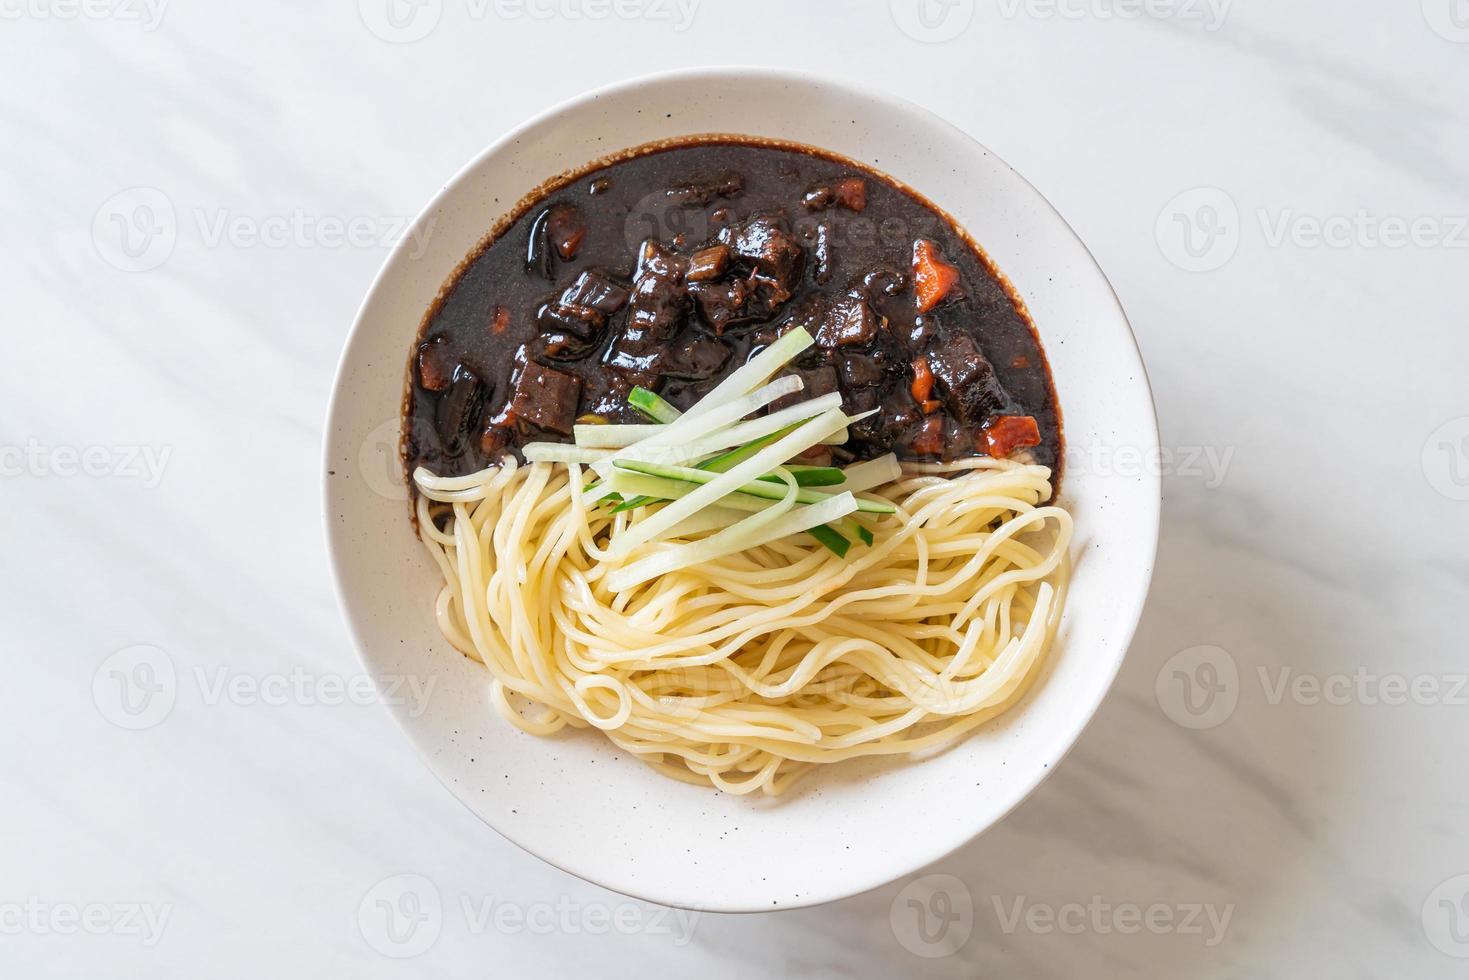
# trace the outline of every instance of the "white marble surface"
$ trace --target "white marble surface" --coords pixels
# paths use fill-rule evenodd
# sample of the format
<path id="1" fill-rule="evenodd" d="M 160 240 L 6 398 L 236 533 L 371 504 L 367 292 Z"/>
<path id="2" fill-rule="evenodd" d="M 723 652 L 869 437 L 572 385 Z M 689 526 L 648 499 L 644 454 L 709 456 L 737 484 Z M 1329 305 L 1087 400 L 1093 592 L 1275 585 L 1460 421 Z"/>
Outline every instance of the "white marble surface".
<path id="1" fill-rule="evenodd" d="M 1462 0 L 1237 0 L 1232 4 L 1113 0 L 959 0 L 916 20 L 911 1 L 851 3 L 425 0 L 390 23 L 383 0 L 225 5 L 194 0 L 2 0 L 0 21 L 0 223 L 5 343 L 0 374 L 6 752 L 0 753 L 0 974 L 17 977 L 502 976 L 1450 977 L 1469 970 L 1469 781 L 1464 778 L 1469 422 L 1465 283 L 1469 265 L 1469 5 Z M 926 874 L 826 908 L 758 916 L 677 918 L 567 877 L 501 841 L 437 786 L 377 705 L 353 703 L 358 668 L 331 596 L 317 511 L 322 417 L 340 342 L 393 232 L 461 163 L 515 122 L 583 89 L 650 70 L 718 62 L 792 64 L 864 80 L 926 103 L 1001 153 L 1053 200 L 1097 254 L 1131 314 L 1155 387 L 1169 461 L 1159 571 L 1137 640 L 1113 695 L 1060 771 L 1001 825 Z M 399 874 L 423 875 L 442 899 L 442 915 L 396 946 L 374 899 L 401 892 Z M 140 716 L 121 710 L 117 681 L 143 665 L 175 680 Z M 811 38 L 805 50 L 761 45 L 779 34 Z"/>

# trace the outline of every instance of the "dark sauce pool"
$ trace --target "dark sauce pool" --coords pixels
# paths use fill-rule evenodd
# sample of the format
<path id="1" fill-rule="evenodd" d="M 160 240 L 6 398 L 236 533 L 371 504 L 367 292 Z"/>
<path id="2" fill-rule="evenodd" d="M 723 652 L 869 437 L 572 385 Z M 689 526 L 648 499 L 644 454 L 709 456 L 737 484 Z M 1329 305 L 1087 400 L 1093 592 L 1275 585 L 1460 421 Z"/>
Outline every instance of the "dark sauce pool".
<path id="1" fill-rule="evenodd" d="M 513 216 L 460 267 L 424 320 L 410 365 L 403 446 L 405 464 L 449 477 L 475 472 L 532 441 L 570 441 L 574 421 L 645 422 L 625 400 L 633 386 L 646 386 L 684 410 L 787 328 L 801 324 L 818 339 L 792 366 L 806 380 L 806 391 L 790 401 L 839 390 L 848 414 L 876 409 L 832 455 L 837 464 L 893 452 L 910 461 L 1022 454 L 1053 469 L 1053 487 L 1059 487 L 1062 438 L 1060 413 L 1044 352 L 1020 301 L 980 251 L 939 209 L 875 171 L 810 148 L 732 138 L 703 138 L 649 149 L 557 181 Z"/>

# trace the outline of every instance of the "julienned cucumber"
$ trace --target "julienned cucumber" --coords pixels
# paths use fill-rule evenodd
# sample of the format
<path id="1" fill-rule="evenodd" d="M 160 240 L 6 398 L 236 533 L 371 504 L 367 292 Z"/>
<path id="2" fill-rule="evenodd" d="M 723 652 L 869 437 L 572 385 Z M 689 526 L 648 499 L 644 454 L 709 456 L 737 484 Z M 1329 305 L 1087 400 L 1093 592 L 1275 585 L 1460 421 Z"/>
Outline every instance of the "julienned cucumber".
<path id="1" fill-rule="evenodd" d="M 616 467 L 648 475 L 690 483 L 705 484 L 713 481 L 719 474 L 705 470 L 686 467 L 668 466 L 634 460 L 614 460 Z M 782 486 L 757 480 L 738 487 L 736 492 L 771 500 L 785 499 L 786 491 Z M 877 514 L 890 514 L 896 511 L 891 503 L 857 499 L 858 512 Z M 804 504 L 813 504 L 826 501 L 834 495 L 803 489 L 796 494 L 796 502 Z"/>
<path id="2" fill-rule="evenodd" d="M 721 474 L 761 449 L 799 427 L 797 423 L 747 444 L 701 462 L 695 468 Z M 798 486 L 833 486 L 845 482 L 845 475 L 841 470 L 833 467 L 789 466 Z M 614 514 L 653 502 L 654 497 L 633 497 L 614 509 Z M 783 482 L 773 474 L 760 477 L 762 481 L 784 486 Z"/>
<path id="3" fill-rule="evenodd" d="M 809 529 L 805 532 L 839 557 L 845 557 L 851 545 L 848 539 L 843 536 L 828 525 L 818 525 Z"/>
<path id="4" fill-rule="evenodd" d="M 628 396 L 628 403 L 657 423 L 669 424 L 681 417 L 682 413 L 659 395 L 638 385 L 632 389 Z"/>
<path id="5" fill-rule="evenodd" d="M 786 465 L 786 469 L 790 471 L 798 486 L 807 487 L 835 486 L 844 482 L 844 476 L 841 470 L 833 467 L 801 466 Z M 784 485 L 778 476 L 771 474 L 759 477 L 760 481 Z"/>

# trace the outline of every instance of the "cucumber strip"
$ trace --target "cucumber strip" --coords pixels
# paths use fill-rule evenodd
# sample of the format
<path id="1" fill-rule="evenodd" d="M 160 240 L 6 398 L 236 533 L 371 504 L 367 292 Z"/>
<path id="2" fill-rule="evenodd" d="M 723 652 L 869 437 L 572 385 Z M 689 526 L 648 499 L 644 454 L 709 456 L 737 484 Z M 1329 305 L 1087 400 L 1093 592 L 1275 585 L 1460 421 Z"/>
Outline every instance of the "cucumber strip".
<path id="1" fill-rule="evenodd" d="M 717 473 L 725 471 L 734 465 L 752 455 L 758 450 L 798 427 L 800 423 L 796 423 L 752 442 L 697 464 L 697 468 Z M 639 495 L 628 499 L 611 512 L 616 513 L 642 506 L 659 499 L 656 495 Z M 619 472 L 627 472 L 614 470 L 614 476 Z"/>
<path id="2" fill-rule="evenodd" d="M 715 433 L 679 447 L 680 452 L 696 456 L 719 451 L 753 441 L 840 405 L 842 400 L 837 392 L 802 402 L 757 419 L 737 422 Z M 668 426 L 652 424 L 578 425 L 574 427 L 576 445 L 585 447 L 618 449 L 633 446 L 644 440 L 663 435 Z"/>
<path id="3" fill-rule="evenodd" d="M 796 430 L 800 423 L 796 423 L 747 444 L 731 450 L 698 464 L 697 468 L 719 473 L 725 472 L 733 466 L 752 456 L 762 448 Z"/>
<path id="4" fill-rule="evenodd" d="M 615 467 L 665 479 L 708 486 L 721 482 L 722 475 L 690 467 L 667 466 L 635 460 L 616 460 Z M 778 487 L 757 479 L 731 488 L 729 492 L 770 499 L 782 499 L 784 492 Z M 881 514 L 895 513 L 895 507 L 889 502 L 860 499 L 858 503 L 858 510 L 866 513 Z M 834 495 L 803 488 L 797 496 L 797 502 L 804 504 L 814 504 L 829 499 Z"/>
<path id="5" fill-rule="evenodd" d="M 773 506 L 772 502 L 762 498 L 734 494 L 721 499 L 719 503 L 682 520 L 669 531 L 668 537 L 684 537 L 731 525 L 751 512 Z M 647 503 L 676 499 L 691 492 L 693 487 L 688 483 L 640 474 L 632 471 L 619 469 L 611 479 L 612 485 L 625 493 L 638 494 L 632 500 Z M 843 558 L 853 539 L 860 538 L 870 546 L 874 540 L 872 533 L 849 516 L 826 528 L 832 535 L 825 535 L 815 530 L 808 533 Z"/>
<path id="6" fill-rule="evenodd" d="M 856 509 L 856 500 L 850 493 L 842 493 L 814 506 L 796 507 L 760 527 L 752 524 L 767 515 L 757 514 L 702 540 L 665 549 L 613 571 L 607 578 L 608 588 L 619 592 L 672 571 L 754 548 L 844 517 Z M 685 498 L 654 516 L 662 516 L 692 498 Z M 634 525 L 632 529 L 650 523 L 650 519 Z"/>
<path id="7" fill-rule="evenodd" d="M 678 455 L 696 457 L 738 446 L 801 423 L 826 411 L 841 407 L 840 394 L 834 393 L 804 401 L 760 418 L 735 423 L 712 434 L 678 446 Z M 676 458 L 661 458 L 655 452 L 637 457 L 652 462 L 662 461 L 677 464 L 681 461 Z"/>
<path id="8" fill-rule="evenodd" d="M 819 525 L 807 529 L 806 533 L 816 540 L 839 557 L 845 557 L 850 547 L 850 543 L 848 539 L 828 525 Z"/>
<path id="9" fill-rule="evenodd" d="M 618 458 L 679 457 L 691 461 L 702 453 L 691 450 L 689 444 L 700 437 L 709 435 L 737 421 L 781 397 L 801 391 L 805 384 L 798 376 L 779 379 L 750 394 L 735 399 L 716 409 L 705 412 L 696 417 L 688 413 L 666 426 L 658 435 L 617 451 L 613 456 L 592 465 L 599 475 L 605 477 L 612 469 L 611 460 Z"/>
<path id="10" fill-rule="evenodd" d="M 521 451 L 529 462 L 542 462 L 591 464 L 610 458 L 612 451 L 605 449 L 589 449 L 585 447 L 556 443 L 535 442 L 524 445 Z"/>
<path id="11" fill-rule="evenodd" d="M 671 424 L 683 415 L 679 410 L 660 396 L 648 389 L 635 385 L 628 397 L 628 402 L 633 407 L 658 423 Z"/>
<path id="12" fill-rule="evenodd" d="M 640 545 L 657 539 L 682 519 L 711 504 L 811 447 L 828 435 L 847 424 L 846 416 L 838 409 L 832 409 L 803 425 L 795 431 L 766 447 L 724 473 L 712 475 L 707 471 L 689 469 L 701 477 L 714 476 L 712 480 L 646 518 L 632 525 L 611 541 L 609 550 L 616 557 L 623 557 Z M 755 483 L 757 487 L 774 489 L 768 484 Z M 706 419 L 718 413 L 712 412 L 702 417 Z M 802 494 L 814 494 L 809 490 L 802 490 Z"/>
<path id="13" fill-rule="evenodd" d="M 867 528 L 854 518 L 848 517 L 839 522 L 835 525 L 838 531 L 848 538 L 860 539 L 866 545 L 871 546 L 874 542 L 875 538 L 872 531 Z"/>
<path id="14" fill-rule="evenodd" d="M 702 415 L 754 390 L 759 387 L 803 351 L 814 344 L 814 338 L 803 328 L 797 327 L 780 336 L 768 347 L 732 373 L 685 413 L 685 417 Z"/>
<path id="15" fill-rule="evenodd" d="M 845 481 L 841 470 L 833 467 L 805 466 L 789 465 L 785 467 L 795 478 L 799 487 L 828 487 L 840 485 Z M 772 473 L 758 478 L 762 481 L 776 483 L 784 482 Z"/>

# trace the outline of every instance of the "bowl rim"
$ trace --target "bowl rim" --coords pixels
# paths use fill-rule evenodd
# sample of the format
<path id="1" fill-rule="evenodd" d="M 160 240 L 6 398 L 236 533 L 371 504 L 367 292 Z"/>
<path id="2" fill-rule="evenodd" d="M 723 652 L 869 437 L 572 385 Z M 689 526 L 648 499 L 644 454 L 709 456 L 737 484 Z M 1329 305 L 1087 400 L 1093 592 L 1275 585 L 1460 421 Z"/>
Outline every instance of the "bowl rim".
<path id="1" fill-rule="evenodd" d="M 665 70 L 640 75 L 592 89 L 556 103 L 512 126 L 458 169 L 417 213 L 408 228 L 417 227 L 444 204 L 487 160 L 515 143 L 527 130 L 601 99 L 667 81 L 754 78 L 799 86 L 821 86 L 838 89 L 891 110 L 916 115 L 955 134 L 1006 168 L 1038 205 L 1046 210 L 1080 247 L 1110 296 L 1114 314 L 1126 328 L 1141 394 L 1146 394 L 1148 431 L 1141 433 L 1155 449 L 1159 443 L 1157 405 L 1136 335 L 1112 283 L 1086 243 L 1048 198 L 1002 157 L 965 130 L 926 107 L 888 91 L 844 77 L 796 69 L 736 64 Z M 962 838 L 943 840 L 916 865 L 894 873 L 888 868 L 857 876 L 862 883 L 826 889 L 815 882 L 795 900 L 781 902 L 779 910 L 814 907 L 869 892 L 944 860 L 1011 815 L 1068 757 L 1111 693 L 1135 636 L 1151 588 L 1161 528 L 1162 473 L 1144 472 L 1140 492 L 1151 506 L 1151 519 L 1136 531 L 1147 538 L 1139 544 L 1147 564 L 1117 633 L 1118 651 L 1089 704 L 1082 702 L 1060 752 L 1044 766 L 1037 766 L 1008 803 Z M 349 607 L 338 522 L 333 520 L 333 483 L 329 474 L 340 448 L 334 421 L 348 399 L 342 384 L 351 353 L 382 290 L 396 255 L 412 240 L 406 234 L 383 260 L 358 307 L 342 345 L 328 398 L 321 458 L 322 513 L 333 593 L 359 661 L 377 686 L 381 684 L 366 654 L 367 643 Z M 400 712 L 385 704 L 389 716 L 434 778 L 462 805 L 503 838 L 543 862 L 591 884 L 643 901 L 702 912 L 753 913 L 773 911 L 768 905 L 724 903 L 706 894 L 699 903 L 651 886 L 630 890 L 601 882 L 589 871 L 579 870 L 516 839 L 469 803 L 437 766 L 415 731 L 409 728 Z"/>

